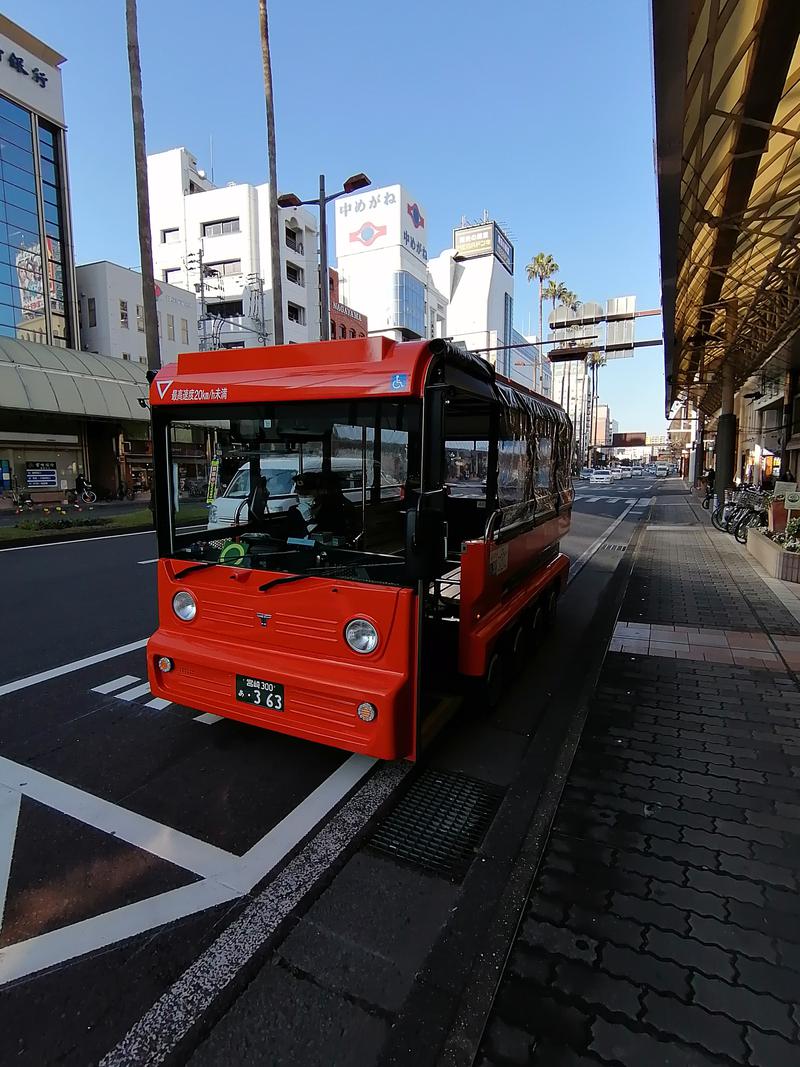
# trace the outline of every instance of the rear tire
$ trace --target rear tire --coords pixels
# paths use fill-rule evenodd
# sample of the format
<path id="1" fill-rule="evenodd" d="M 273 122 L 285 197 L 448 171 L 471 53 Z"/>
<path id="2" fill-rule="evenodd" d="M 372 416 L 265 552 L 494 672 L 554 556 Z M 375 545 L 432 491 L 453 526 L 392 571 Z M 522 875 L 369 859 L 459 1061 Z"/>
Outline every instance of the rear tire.
<path id="1" fill-rule="evenodd" d="M 718 505 L 711 513 L 711 521 L 713 526 L 718 530 L 722 532 L 724 529 L 722 522 L 722 518 L 724 509 L 723 506 Z"/>
<path id="2" fill-rule="evenodd" d="M 499 650 L 495 650 L 490 657 L 486 672 L 479 686 L 479 697 L 484 711 L 492 711 L 497 707 L 502 697 L 505 680 L 505 667 L 504 658 Z"/>

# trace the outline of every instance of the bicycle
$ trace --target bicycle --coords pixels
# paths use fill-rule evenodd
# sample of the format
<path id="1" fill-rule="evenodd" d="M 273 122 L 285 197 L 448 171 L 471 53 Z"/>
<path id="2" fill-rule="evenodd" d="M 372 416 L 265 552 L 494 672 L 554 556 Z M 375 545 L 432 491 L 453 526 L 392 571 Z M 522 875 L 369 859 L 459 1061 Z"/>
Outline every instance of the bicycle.
<path id="1" fill-rule="evenodd" d="M 97 496 L 89 483 L 86 483 L 80 493 L 76 490 L 71 490 L 69 497 L 70 503 L 79 508 L 79 501 L 85 504 L 90 505 L 96 502 Z"/>

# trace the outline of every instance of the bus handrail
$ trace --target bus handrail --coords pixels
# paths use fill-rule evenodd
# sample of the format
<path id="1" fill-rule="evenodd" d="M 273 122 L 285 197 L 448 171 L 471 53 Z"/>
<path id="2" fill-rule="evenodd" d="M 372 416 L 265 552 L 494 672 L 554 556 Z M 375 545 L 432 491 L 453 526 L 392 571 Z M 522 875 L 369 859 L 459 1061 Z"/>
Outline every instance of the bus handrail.
<path id="1" fill-rule="evenodd" d="M 494 525 L 496 518 L 502 520 L 502 512 L 500 509 L 496 509 L 490 516 L 485 527 L 484 540 L 487 541 L 491 539 L 495 534 Z"/>

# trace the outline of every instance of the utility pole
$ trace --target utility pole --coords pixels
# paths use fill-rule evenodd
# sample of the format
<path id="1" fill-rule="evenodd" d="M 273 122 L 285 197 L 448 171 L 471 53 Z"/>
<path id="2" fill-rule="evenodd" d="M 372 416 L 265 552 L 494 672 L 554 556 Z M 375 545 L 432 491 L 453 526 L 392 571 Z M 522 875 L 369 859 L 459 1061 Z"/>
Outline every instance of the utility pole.
<path id="1" fill-rule="evenodd" d="M 205 271 L 203 261 L 203 249 L 201 244 L 197 253 L 193 253 L 188 256 L 186 260 L 187 271 L 195 268 L 199 270 L 200 322 L 200 328 L 201 332 L 200 345 L 202 351 L 207 351 L 207 319 L 205 297 Z"/>
<path id="2" fill-rule="evenodd" d="M 269 175 L 269 212 L 273 309 L 273 332 L 275 344 L 281 346 L 284 342 L 281 246 L 279 227 L 276 151 L 273 90 L 267 6 L 266 0 L 259 0 L 259 16 L 265 97 Z"/>
<path id="3" fill-rule="evenodd" d="M 137 9 L 136 0 L 126 0 L 126 28 L 131 100 L 137 205 L 138 229 L 142 278 L 142 296 L 148 371 L 154 374 L 159 370 L 161 365 L 150 221 L 145 126 L 138 34 Z"/>
<path id="4" fill-rule="evenodd" d="M 320 312 L 320 340 L 330 340 L 330 320 L 329 297 L 330 292 L 329 281 L 327 242 L 327 205 L 325 183 L 325 176 L 321 174 L 319 178 L 319 201 L 320 221 L 319 244 Z"/>

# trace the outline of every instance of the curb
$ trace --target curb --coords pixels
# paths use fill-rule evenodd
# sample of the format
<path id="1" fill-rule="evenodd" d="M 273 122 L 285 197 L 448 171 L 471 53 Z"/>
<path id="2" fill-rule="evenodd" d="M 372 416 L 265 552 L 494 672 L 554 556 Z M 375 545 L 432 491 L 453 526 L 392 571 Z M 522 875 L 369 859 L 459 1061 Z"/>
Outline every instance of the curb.
<path id="1" fill-rule="evenodd" d="M 4 551 L 15 548 L 30 547 L 41 545 L 57 544 L 63 541 L 86 540 L 101 537 L 121 536 L 127 534 L 154 531 L 152 524 L 146 524 L 116 529 L 101 526 L 85 529 L 78 527 L 70 529 L 66 528 L 57 535 L 55 531 L 53 536 L 19 538 L 7 543 L 0 541 L 0 554 Z"/>

